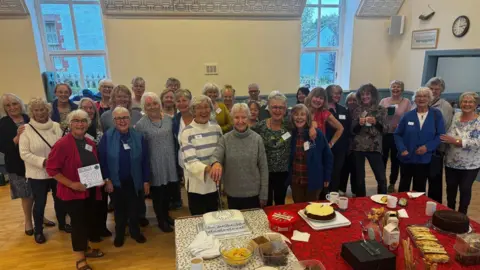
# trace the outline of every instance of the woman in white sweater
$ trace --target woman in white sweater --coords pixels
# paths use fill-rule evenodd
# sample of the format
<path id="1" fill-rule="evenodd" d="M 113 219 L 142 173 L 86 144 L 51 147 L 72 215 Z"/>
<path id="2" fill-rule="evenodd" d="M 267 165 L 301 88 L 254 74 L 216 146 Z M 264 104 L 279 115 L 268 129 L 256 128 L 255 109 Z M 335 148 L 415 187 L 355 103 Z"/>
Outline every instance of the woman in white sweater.
<path id="1" fill-rule="evenodd" d="M 71 227 L 66 225 L 65 220 L 66 214 L 56 196 L 56 181 L 47 174 L 45 167 L 47 158 L 53 145 L 62 137 L 62 131 L 59 124 L 50 120 L 51 106 L 43 99 L 33 98 L 28 105 L 28 112 L 31 119 L 29 123 L 25 125 L 25 129 L 20 137 L 19 144 L 20 155 L 25 163 L 26 172 L 25 177 L 32 187 L 33 199 L 34 234 L 36 243 L 41 244 L 47 242 L 43 232 L 43 221 L 48 192 L 51 188 L 54 201 L 56 214 L 60 230 L 71 231 Z"/>

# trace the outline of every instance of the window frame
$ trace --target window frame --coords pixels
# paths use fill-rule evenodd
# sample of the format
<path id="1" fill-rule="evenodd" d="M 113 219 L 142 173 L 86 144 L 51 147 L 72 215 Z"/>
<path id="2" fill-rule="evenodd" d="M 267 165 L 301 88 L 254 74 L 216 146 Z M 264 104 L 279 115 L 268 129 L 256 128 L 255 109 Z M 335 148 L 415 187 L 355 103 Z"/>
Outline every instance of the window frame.
<path id="1" fill-rule="evenodd" d="M 319 4 L 311 4 L 305 3 L 305 8 L 317 8 L 318 12 L 317 35 L 317 47 L 304 47 L 301 43 L 300 62 L 300 68 L 301 66 L 301 58 L 304 53 L 315 53 L 315 69 L 314 73 L 315 77 L 315 81 L 320 80 L 318 76 L 320 55 L 321 53 L 336 52 L 335 65 L 334 84 L 336 84 L 340 81 L 339 70 L 341 70 L 341 66 L 343 54 L 343 45 L 345 21 L 345 14 L 346 0 L 339 0 L 339 4 L 322 4 L 322 0 L 317 0 Z M 320 39 L 321 25 L 322 8 L 339 8 L 339 21 L 338 44 L 336 47 L 321 47 Z M 299 78 L 301 75 L 299 73 Z"/>
<path id="2" fill-rule="evenodd" d="M 81 88 L 84 89 L 89 88 L 86 84 L 82 62 L 82 57 L 104 57 L 105 63 L 105 74 L 106 78 L 110 78 L 110 71 L 108 57 L 108 53 L 104 22 L 101 2 L 102 0 L 95 1 L 83 0 L 34 0 L 34 4 L 38 27 L 40 33 L 40 37 L 42 45 L 42 48 L 46 70 L 54 72 L 56 71 L 54 61 L 54 57 L 76 57 L 78 62 Z M 45 28 L 44 19 L 41 6 L 43 4 L 67 4 L 69 8 L 72 27 L 73 36 L 75 44 L 75 50 L 55 51 L 49 50 L 49 46 L 46 35 L 47 33 Z M 80 50 L 79 45 L 73 5 L 98 5 L 100 9 L 100 13 L 102 24 L 102 31 L 104 39 L 104 50 Z"/>

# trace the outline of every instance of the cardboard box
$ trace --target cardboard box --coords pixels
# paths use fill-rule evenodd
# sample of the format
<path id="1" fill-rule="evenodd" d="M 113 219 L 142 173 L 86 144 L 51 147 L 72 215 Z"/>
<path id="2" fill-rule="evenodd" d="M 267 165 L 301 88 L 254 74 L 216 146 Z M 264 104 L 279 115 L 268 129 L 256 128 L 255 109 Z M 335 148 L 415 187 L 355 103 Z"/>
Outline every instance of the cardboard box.
<path id="1" fill-rule="evenodd" d="M 400 240 L 400 232 L 398 226 L 398 222 L 397 224 L 393 222 L 388 224 L 383 228 L 383 240 L 384 244 L 389 245 L 390 245 L 393 243 L 399 244 Z"/>
<path id="2" fill-rule="evenodd" d="M 374 248 L 379 250 L 380 254 L 376 255 L 371 255 L 365 248 L 361 246 L 362 240 L 359 241 L 346 243 L 342 244 L 341 256 L 353 269 L 358 270 L 372 270 L 376 269 L 387 270 L 396 270 L 396 256 L 392 253 L 383 245 L 376 241 L 368 241 Z"/>

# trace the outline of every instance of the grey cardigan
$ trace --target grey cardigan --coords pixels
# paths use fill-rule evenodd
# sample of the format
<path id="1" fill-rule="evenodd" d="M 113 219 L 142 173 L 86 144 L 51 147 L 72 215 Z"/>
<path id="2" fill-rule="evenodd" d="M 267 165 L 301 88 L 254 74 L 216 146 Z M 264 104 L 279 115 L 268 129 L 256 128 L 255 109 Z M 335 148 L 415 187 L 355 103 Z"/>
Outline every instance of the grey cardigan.
<path id="1" fill-rule="evenodd" d="M 212 164 L 219 161 L 223 166 L 223 173 L 222 180 L 224 184 L 224 189 L 228 196 L 239 198 L 258 196 L 260 200 L 267 200 L 268 194 L 268 165 L 263 141 L 260 135 L 259 135 L 248 128 L 245 132 L 241 133 L 235 130 L 229 132 L 219 139 L 218 145 L 212 157 Z"/>

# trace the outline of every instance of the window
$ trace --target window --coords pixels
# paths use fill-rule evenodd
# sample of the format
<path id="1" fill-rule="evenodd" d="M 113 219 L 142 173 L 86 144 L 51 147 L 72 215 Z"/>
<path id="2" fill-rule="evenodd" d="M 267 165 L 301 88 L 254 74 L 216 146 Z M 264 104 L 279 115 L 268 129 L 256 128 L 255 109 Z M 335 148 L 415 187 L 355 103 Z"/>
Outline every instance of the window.
<path id="1" fill-rule="evenodd" d="M 56 78 L 57 82 L 65 82 L 70 84 L 74 92 L 77 93 L 86 88 L 97 91 L 99 80 L 108 77 L 108 71 L 106 50 L 101 8 L 99 0 L 35 0 L 35 6 L 45 60 L 45 66 L 47 70 L 56 72 Z"/>
<path id="2" fill-rule="evenodd" d="M 341 45 L 341 29 L 343 0 L 307 0 L 306 5 L 301 20 L 301 43 L 300 72 L 300 81 L 303 85 L 307 84 L 311 86 L 325 86 L 336 82 L 338 67 Z"/>

